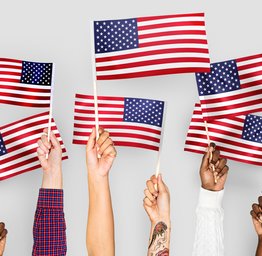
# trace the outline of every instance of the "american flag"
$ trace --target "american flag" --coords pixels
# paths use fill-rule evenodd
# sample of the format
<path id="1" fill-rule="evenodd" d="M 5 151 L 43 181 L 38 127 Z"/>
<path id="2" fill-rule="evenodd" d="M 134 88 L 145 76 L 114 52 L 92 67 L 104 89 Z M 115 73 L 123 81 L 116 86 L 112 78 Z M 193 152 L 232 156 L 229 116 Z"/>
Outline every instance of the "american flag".
<path id="1" fill-rule="evenodd" d="M 52 81 L 53 63 L 41 63 L 25 61 L 18 60 L 14 59 L 0 58 L 0 103 L 5 104 L 18 105 L 16 106 L 34 107 L 49 108 L 50 104 L 51 85 Z"/>
<path id="2" fill-rule="evenodd" d="M 262 111 L 262 54 L 256 55 L 228 61 L 211 64 L 211 73 L 197 73 L 196 77 L 201 105 L 204 119 L 209 121 L 214 119 L 227 118 L 231 116 L 245 115 L 248 114 Z"/>
<path id="3" fill-rule="evenodd" d="M 146 99 L 121 97 L 103 96 L 99 96 L 98 99 L 99 125 L 108 130 L 116 146 L 125 146 L 143 148 L 158 151 L 161 138 L 161 132 L 164 109 L 164 102 L 162 101 Z M 74 131 L 73 144 L 86 144 L 92 129 L 95 125 L 94 96 L 88 95 L 76 94 L 74 124 Z"/>
<path id="4" fill-rule="evenodd" d="M 45 113 L 38 114 L 0 127 L 0 180 L 4 180 L 25 172 L 35 170 L 40 168 L 36 150 L 38 146 L 37 141 L 41 136 L 48 123 L 49 116 L 49 112 L 43 112 Z M 57 137 L 62 147 L 63 156 L 63 160 L 68 158 L 65 147 L 55 123 L 52 119 L 51 128 Z"/>
<path id="5" fill-rule="evenodd" d="M 210 140 L 216 143 L 217 147 L 221 152 L 222 156 L 233 160 L 250 164 L 262 166 L 262 116 L 249 114 L 236 117 L 231 117 L 227 119 L 214 120 L 208 123 L 208 128 Z M 201 154 L 206 151 L 207 143 L 207 136 L 206 132 L 200 104 L 196 104 L 195 107 L 186 140 L 185 147 L 185 151 L 195 152 Z"/>
<path id="6" fill-rule="evenodd" d="M 110 20 L 94 21 L 94 29 L 95 49 L 97 80 L 120 79 L 181 73 L 210 72 L 210 63 L 208 45 L 205 26 L 205 18 L 203 13 L 195 13 L 193 14 L 186 14 L 158 16 L 134 18 L 117 20 Z"/>

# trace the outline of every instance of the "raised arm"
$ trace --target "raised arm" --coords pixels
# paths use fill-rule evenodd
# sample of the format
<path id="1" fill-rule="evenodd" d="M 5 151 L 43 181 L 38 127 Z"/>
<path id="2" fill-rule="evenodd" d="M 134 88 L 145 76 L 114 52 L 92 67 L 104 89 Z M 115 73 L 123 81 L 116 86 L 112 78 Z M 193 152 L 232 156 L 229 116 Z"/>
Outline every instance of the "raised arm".
<path id="1" fill-rule="evenodd" d="M 148 256 L 169 256 L 170 236 L 171 227 L 170 218 L 170 197 L 168 188 L 163 181 L 161 174 L 157 178 L 153 175 L 150 180 L 147 181 L 146 185 L 147 187 L 144 191 L 145 196 L 144 201 L 144 207 L 147 213 L 151 223 L 151 227 L 149 243 L 148 250 Z"/>
<path id="2" fill-rule="evenodd" d="M 200 189 L 199 200 L 196 212 L 197 214 L 197 219 L 195 239 L 193 251 L 193 256 L 224 256 L 224 244 L 223 221 L 224 213 L 222 207 L 222 202 L 224 191 L 224 186 L 226 181 L 229 168 L 226 164 L 227 160 L 220 157 L 220 152 L 215 149 L 215 145 L 212 147 L 208 147 L 207 152 L 203 157 L 200 169 L 200 174 L 202 186 Z M 215 176 L 217 181 L 215 183 Z M 214 166 L 214 171 L 212 167 L 212 166 Z"/>
<path id="3" fill-rule="evenodd" d="M 89 206 L 87 230 L 86 243 L 89 256 L 114 256 L 115 252 L 114 235 L 114 223 L 109 181 L 109 172 L 116 156 L 116 151 L 108 132 L 101 129 L 99 130 L 100 134 L 98 141 L 96 139 L 95 129 L 93 129 L 88 142 L 86 150 L 86 154 L 88 174 L 89 202 Z"/>
<path id="4" fill-rule="evenodd" d="M 45 129 L 41 138 L 38 142 L 39 147 L 37 150 L 39 160 L 43 170 L 42 188 L 39 190 L 39 194 L 33 229 L 34 242 L 32 255 L 35 256 L 45 255 L 60 256 L 66 255 L 67 248 L 66 241 L 66 227 L 63 208 L 62 161 L 62 152 L 60 144 L 55 135 L 51 131 L 50 142 L 47 139 L 47 130 Z M 48 159 L 45 158 L 48 153 Z"/>
<path id="5" fill-rule="evenodd" d="M 256 232 L 258 237 L 258 244 L 256 254 L 256 256 L 262 256 L 262 197 L 261 195 L 258 199 L 258 203 L 259 204 L 255 203 L 252 205 L 252 209 L 250 213 L 251 214 L 254 226 Z"/>
<path id="6" fill-rule="evenodd" d="M 6 245 L 7 229 L 6 230 L 5 225 L 2 221 L 0 224 L 0 256 L 3 256 L 4 255 L 5 245 Z"/>

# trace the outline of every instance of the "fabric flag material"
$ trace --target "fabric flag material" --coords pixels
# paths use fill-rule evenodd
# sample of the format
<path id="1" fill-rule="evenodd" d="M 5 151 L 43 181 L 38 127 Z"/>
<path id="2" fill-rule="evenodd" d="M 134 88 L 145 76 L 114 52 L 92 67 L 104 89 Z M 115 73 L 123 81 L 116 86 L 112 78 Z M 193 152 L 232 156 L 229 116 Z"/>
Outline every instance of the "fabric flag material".
<path id="1" fill-rule="evenodd" d="M 110 132 L 110 135 L 113 139 L 115 146 L 125 146 L 143 148 L 158 151 L 160 145 L 164 108 L 164 102 L 162 101 L 146 99 L 122 97 L 103 96 L 99 96 L 98 99 L 99 125 Z M 73 144 L 86 144 L 92 129 L 95 125 L 94 96 L 88 95 L 76 94 L 74 124 L 74 131 Z"/>
<path id="2" fill-rule="evenodd" d="M 249 114 L 236 117 L 232 117 L 213 121 L 208 123 L 208 128 L 210 139 L 211 141 L 216 143 L 217 147 L 221 152 L 222 156 L 233 160 L 250 164 L 262 166 L 262 116 Z M 185 147 L 185 151 L 188 151 L 202 154 L 206 151 L 207 143 L 207 136 L 206 132 L 200 104 L 196 104 L 194 110 L 186 140 Z"/>
<path id="3" fill-rule="evenodd" d="M 49 116 L 49 112 L 38 114 L 0 127 L 0 180 L 2 180 L 30 171 L 40 168 L 40 166 L 37 155 L 37 150 L 38 146 L 37 141 L 41 136 L 43 132 L 43 129 L 47 127 Z M 58 139 L 61 145 L 62 149 L 62 158 L 63 160 L 68 158 L 65 147 L 55 123 L 52 119 L 51 128 Z"/>
<path id="4" fill-rule="evenodd" d="M 4 104 L 8 104 L 20 106 L 29 107 L 49 108 L 50 104 L 51 88 L 53 67 L 53 63 L 41 63 L 25 61 L 18 60 L 14 59 L 0 58 L 0 103 Z"/>
<path id="5" fill-rule="evenodd" d="M 227 118 L 231 116 L 239 116 L 262 111 L 262 54 L 251 56 L 228 61 L 211 64 L 211 73 L 197 73 L 196 76 L 200 101 L 204 119 L 208 121 L 216 119 Z"/>
<path id="6" fill-rule="evenodd" d="M 210 62 L 207 38 L 206 33 L 204 13 L 195 13 L 193 14 L 167 15 L 116 20 L 110 20 L 94 21 L 94 34 L 97 80 L 123 79 L 128 78 L 162 75 L 181 73 L 210 72 Z"/>

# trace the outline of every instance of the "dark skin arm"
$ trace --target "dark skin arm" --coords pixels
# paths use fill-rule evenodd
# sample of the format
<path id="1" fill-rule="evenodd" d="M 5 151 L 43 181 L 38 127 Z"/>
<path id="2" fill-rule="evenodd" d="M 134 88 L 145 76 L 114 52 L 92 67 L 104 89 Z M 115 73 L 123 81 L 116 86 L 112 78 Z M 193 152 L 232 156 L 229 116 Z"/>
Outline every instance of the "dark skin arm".
<path id="1" fill-rule="evenodd" d="M 253 222 L 255 230 L 258 236 L 258 244 L 256 254 L 256 256 L 262 256 L 262 197 L 261 195 L 258 199 L 258 203 L 254 203 L 252 206 L 252 209 L 250 213 L 252 217 Z"/>
<path id="2" fill-rule="evenodd" d="M 5 229 L 5 225 L 2 221 L 0 224 L 0 256 L 3 256 L 4 255 L 4 251 L 6 243 L 6 237 L 8 232 L 6 228 Z"/>

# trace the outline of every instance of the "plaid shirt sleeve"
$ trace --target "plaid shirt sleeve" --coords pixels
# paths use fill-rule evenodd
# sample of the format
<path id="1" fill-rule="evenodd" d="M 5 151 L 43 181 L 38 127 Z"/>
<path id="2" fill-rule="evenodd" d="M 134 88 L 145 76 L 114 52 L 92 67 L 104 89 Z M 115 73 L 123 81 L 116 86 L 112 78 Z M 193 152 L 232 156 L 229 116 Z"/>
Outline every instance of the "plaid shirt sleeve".
<path id="1" fill-rule="evenodd" d="M 34 225 L 33 230 L 34 242 L 32 256 L 62 256 L 66 255 L 67 248 L 66 239 L 66 225 L 64 216 L 63 205 L 63 190 L 57 189 L 40 189 L 39 192 L 37 207 L 35 214 Z"/>

